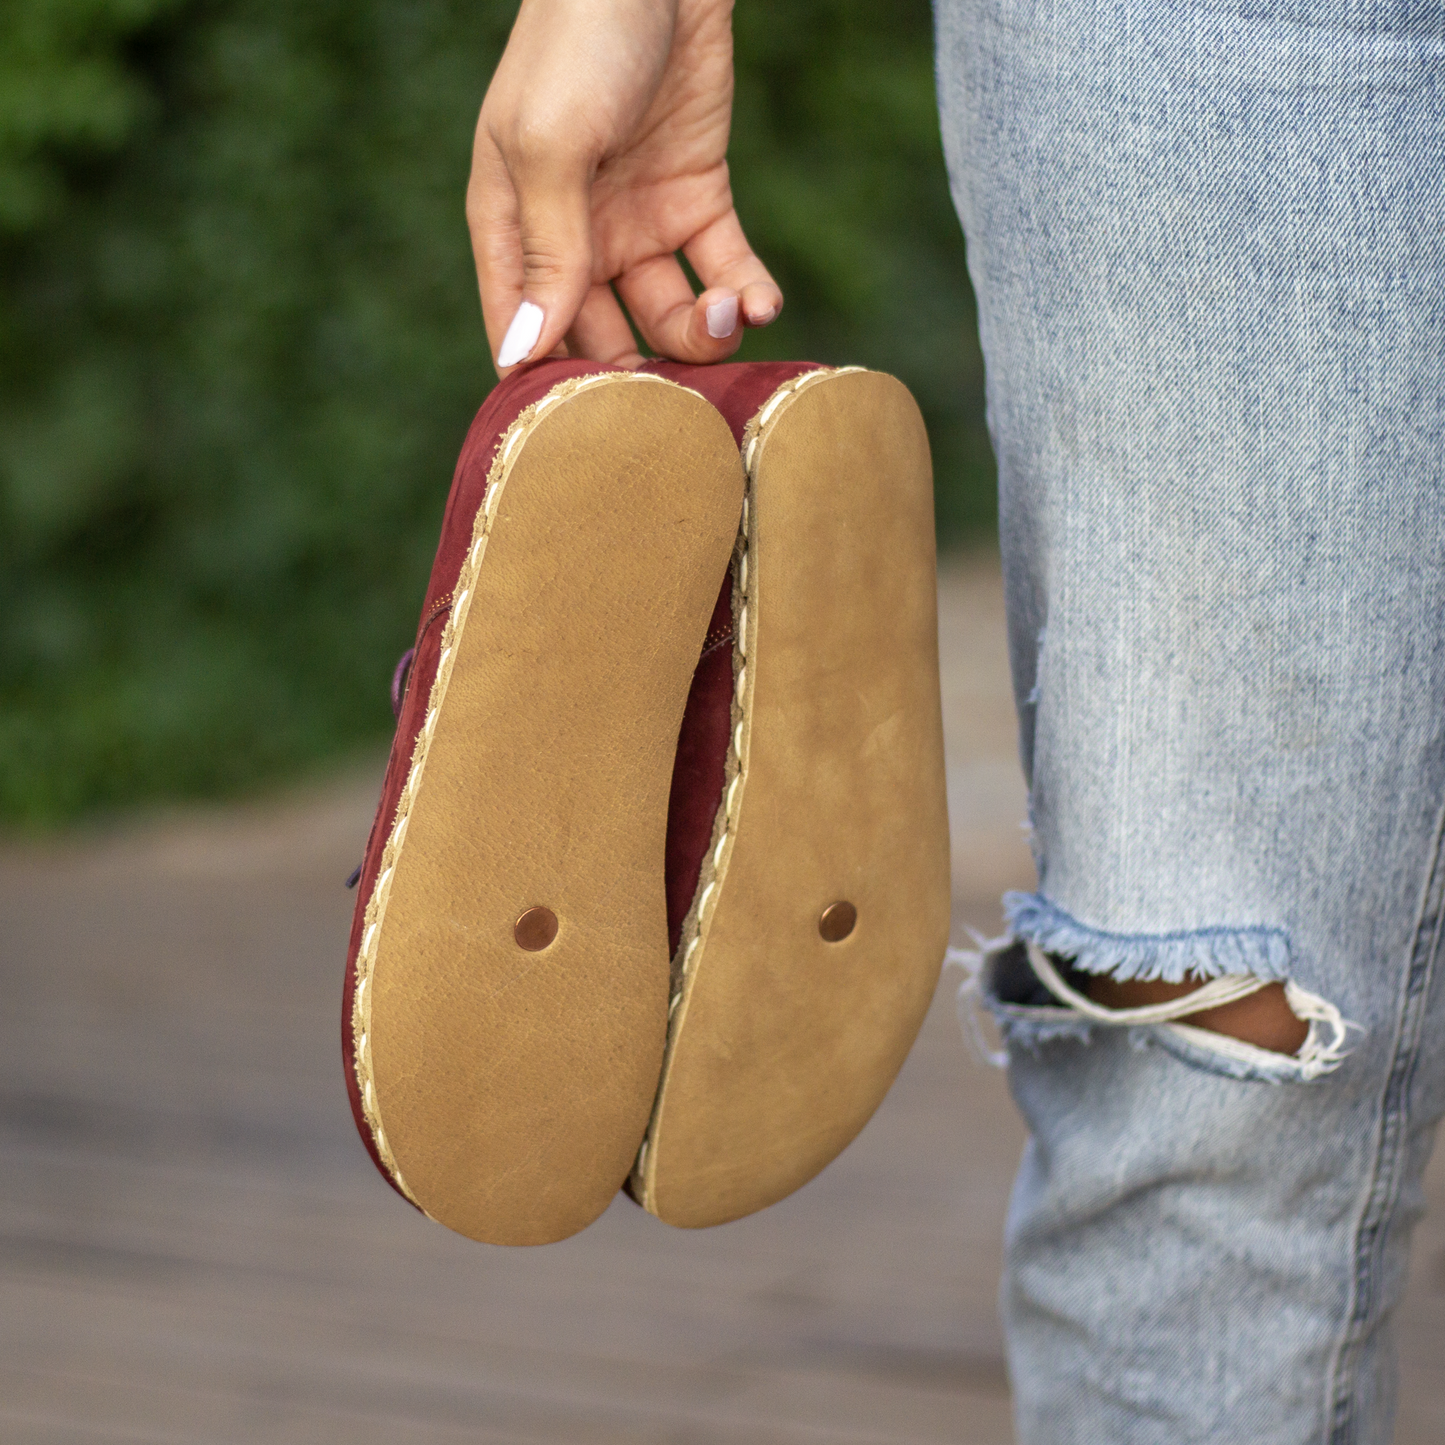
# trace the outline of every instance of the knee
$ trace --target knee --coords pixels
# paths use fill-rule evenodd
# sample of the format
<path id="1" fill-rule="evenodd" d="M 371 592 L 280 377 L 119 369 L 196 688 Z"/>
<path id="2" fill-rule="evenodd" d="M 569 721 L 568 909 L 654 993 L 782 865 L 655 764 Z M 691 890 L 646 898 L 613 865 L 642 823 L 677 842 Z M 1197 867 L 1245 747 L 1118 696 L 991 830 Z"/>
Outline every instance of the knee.
<path id="1" fill-rule="evenodd" d="M 1162 1046 L 1188 1060 L 1241 1079 L 1312 1080 L 1334 1071 L 1346 1058 L 1348 1034 L 1356 1030 L 1333 1001 L 1312 992 L 1294 977 L 1297 959 L 1289 939 L 1281 930 L 1258 926 L 1147 934 L 1106 933 L 1075 920 L 1042 895 L 1015 895 L 1008 901 L 1013 934 L 982 958 L 982 994 L 1008 1042 L 1033 1047 L 1058 1037 L 1088 1038 L 1099 1029 L 1142 1029 Z"/>
<path id="2" fill-rule="evenodd" d="M 1294 1056 L 1304 1045 L 1309 1029 L 1308 1020 L 1297 1015 L 1289 1004 L 1284 983 L 1272 982 L 1247 996 L 1228 1003 L 1179 1015 L 1179 1021 L 1246 1042 L 1270 1052 Z M 1185 998 L 1203 987 L 1207 980 L 1193 975 L 1176 984 L 1156 980 L 1118 980 L 1098 975 L 1088 977 L 1084 991 L 1095 1002 L 1111 1010 L 1141 1008 Z"/>

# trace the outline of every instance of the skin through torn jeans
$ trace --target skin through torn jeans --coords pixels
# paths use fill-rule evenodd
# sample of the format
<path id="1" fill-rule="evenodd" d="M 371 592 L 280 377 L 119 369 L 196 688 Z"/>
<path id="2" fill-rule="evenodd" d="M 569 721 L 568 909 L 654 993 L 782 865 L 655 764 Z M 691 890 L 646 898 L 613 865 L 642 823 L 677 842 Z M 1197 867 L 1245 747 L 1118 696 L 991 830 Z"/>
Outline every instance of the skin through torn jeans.
<path id="1" fill-rule="evenodd" d="M 1391 1437 L 1394 1383 L 1391 1329 L 1435 1126 L 1445 1106 L 1445 968 L 1439 960 L 1445 869 L 1445 8 L 1438 0 L 937 0 L 939 80 L 946 151 L 978 298 L 1000 498 L 1011 655 L 1039 876 L 1038 892 L 1008 899 L 1011 938 L 986 956 L 981 987 L 1007 1041 L 1011 1088 L 1032 1132 L 1010 1206 L 1002 1301 L 1023 1445 L 1375 1444 Z M 1099 1004 L 1097 980 L 1217 979 L 1225 992 L 1278 982 L 1307 1035 L 1289 1054 L 1239 1042 L 1164 1009 L 1123 1014 Z"/>

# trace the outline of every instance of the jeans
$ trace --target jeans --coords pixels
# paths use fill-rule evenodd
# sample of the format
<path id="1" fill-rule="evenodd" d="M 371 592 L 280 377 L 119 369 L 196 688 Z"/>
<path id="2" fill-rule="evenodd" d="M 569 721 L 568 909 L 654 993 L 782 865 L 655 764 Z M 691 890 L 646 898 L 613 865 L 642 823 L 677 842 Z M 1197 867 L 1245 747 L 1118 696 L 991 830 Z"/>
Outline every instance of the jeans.
<path id="1" fill-rule="evenodd" d="M 1435 1126 L 1445 1108 L 1445 856 L 1445 0 L 938 0 L 939 84 L 946 151 L 980 310 L 1022 761 L 1028 780 L 1039 891 L 1007 899 L 1011 935 L 988 955 L 984 991 L 1007 1040 L 1011 1089 L 1032 1131 L 1010 1206 L 1002 1300 L 1020 1440 L 1026 1445 L 1363 1444 L 1391 1438 L 1394 1382 L 1391 1329 Z M 1088 974 L 1124 979 L 1282 981 L 1310 1036 L 1287 1057 L 1160 1014 L 1085 1007 Z"/>

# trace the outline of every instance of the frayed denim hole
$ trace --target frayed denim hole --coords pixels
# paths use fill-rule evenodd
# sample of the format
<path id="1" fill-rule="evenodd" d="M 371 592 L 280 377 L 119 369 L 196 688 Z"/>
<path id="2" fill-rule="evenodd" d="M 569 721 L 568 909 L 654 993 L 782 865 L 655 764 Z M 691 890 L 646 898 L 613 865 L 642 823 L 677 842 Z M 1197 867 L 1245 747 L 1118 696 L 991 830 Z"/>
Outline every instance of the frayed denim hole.
<path id="1" fill-rule="evenodd" d="M 1359 1028 L 1343 1018 L 1337 1006 L 1285 979 L 1284 1000 L 1293 1016 L 1307 1025 L 1305 1037 L 1292 1053 L 1220 1029 L 1190 1024 L 1190 1018 L 1279 983 L 1244 971 L 1207 978 L 1188 994 L 1153 1004 L 1117 1009 L 1090 1000 L 1090 979 L 1106 972 L 1117 978 L 1124 970 L 1118 967 L 1085 973 L 1074 960 L 1046 950 L 1041 944 L 1026 937 L 1013 939 L 991 955 L 996 986 L 1001 976 L 1009 989 L 993 1012 L 1014 1014 L 1014 1022 L 1035 1035 L 1055 1036 L 1062 1031 L 1049 1015 L 1099 1027 L 1124 1030 L 1135 1049 L 1158 1043 L 1185 1062 L 1209 1068 L 1230 1078 L 1282 1082 L 1310 1082 L 1338 1068 L 1347 1055 L 1346 1039 Z M 1054 1006 L 1041 1005 L 1040 988 Z M 1005 1028 L 1005 1035 L 1012 1043 L 1015 1031 Z M 1103 935 L 1113 944 L 1118 936 Z"/>

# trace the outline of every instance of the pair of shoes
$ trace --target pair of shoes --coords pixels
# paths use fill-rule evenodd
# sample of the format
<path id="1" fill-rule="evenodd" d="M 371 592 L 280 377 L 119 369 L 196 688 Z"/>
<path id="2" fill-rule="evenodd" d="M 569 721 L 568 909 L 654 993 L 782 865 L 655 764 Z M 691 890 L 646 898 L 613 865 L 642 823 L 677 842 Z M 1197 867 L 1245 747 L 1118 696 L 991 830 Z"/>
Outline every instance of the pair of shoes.
<path id="1" fill-rule="evenodd" d="M 415 647 L 393 685 L 399 725 L 360 877 L 343 1001 L 343 1047 L 354 1118 L 375 1163 L 394 1187 L 432 1218 L 475 1240 L 522 1245 L 563 1239 L 597 1218 L 621 1187 L 665 1222 L 693 1227 L 731 1220 L 781 1199 L 819 1172 L 866 1124 L 902 1064 L 932 997 L 948 932 L 950 891 L 938 675 L 931 469 L 921 417 L 902 385 L 878 373 L 792 364 L 654 365 L 640 372 L 551 360 L 508 377 L 482 405 L 459 459 Z"/>

